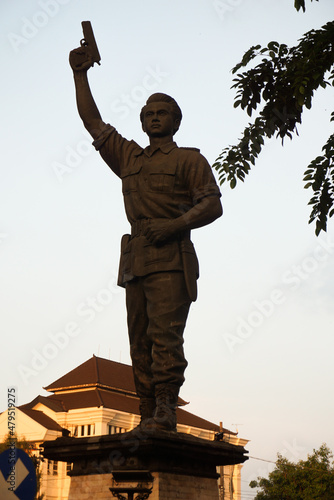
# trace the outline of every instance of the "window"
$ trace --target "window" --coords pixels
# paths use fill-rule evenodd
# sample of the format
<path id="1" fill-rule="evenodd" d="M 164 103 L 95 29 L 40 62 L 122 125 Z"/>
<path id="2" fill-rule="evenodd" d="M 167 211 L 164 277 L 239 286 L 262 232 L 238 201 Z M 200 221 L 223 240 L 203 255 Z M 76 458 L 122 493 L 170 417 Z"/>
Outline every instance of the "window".
<path id="1" fill-rule="evenodd" d="M 67 475 L 72 469 L 72 465 L 74 465 L 70 462 L 67 462 L 66 467 L 66 471 Z"/>
<path id="2" fill-rule="evenodd" d="M 88 436 L 95 435 L 95 424 L 89 424 L 87 425 L 77 425 L 73 427 L 73 434 L 71 434 L 75 437 Z"/>
<path id="3" fill-rule="evenodd" d="M 94 435 L 95 433 L 95 424 L 88 424 L 87 427 L 87 433 L 88 437 L 90 435 Z"/>
<path id="4" fill-rule="evenodd" d="M 53 463 L 53 475 L 58 475 L 58 463 L 59 462 L 55 461 Z"/>
<path id="5" fill-rule="evenodd" d="M 108 433 L 109 435 L 113 434 L 122 433 L 126 432 L 126 429 L 121 427 L 110 425 L 108 425 Z"/>
<path id="6" fill-rule="evenodd" d="M 49 460 L 48 458 L 47 465 L 47 474 L 50 475 L 58 475 L 58 463 L 57 461 Z"/>

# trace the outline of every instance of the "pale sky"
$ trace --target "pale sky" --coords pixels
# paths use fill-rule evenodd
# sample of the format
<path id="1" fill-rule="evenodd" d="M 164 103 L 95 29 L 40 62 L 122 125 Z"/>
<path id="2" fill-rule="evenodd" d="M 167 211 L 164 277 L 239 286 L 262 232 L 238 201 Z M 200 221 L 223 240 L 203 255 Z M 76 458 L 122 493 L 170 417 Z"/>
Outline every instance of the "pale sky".
<path id="1" fill-rule="evenodd" d="M 158 90 L 176 98 L 185 116 L 175 139 L 179 146 L 197 146 L 212 165 L 224 146 L 235 143 L 249 119 L 244 112 L 234 109 L 231 70 L 250 46 L 276 40 L 290 45 L 311 28 L 319 28 L 333 17 L 332 0 L 308 3 L 306 14 L 295 12 L 292 0 L 142 0 L 107 1 L 69 0 L 10 1 L 1 2 L 2 124 L 2 164 L 0 237 L 1 327 L 5 347 L 2 355 L 0 412 L 6 408 L 7 386 L 17 386 L 18 404 L 25 404 L 39 394 L 47 394 L 41 389 L 94 355 L 130 364 L 127 334 L 124 290 L 115 286 L 121 235 L 130 230 L 124 213 L 120 182 L 94 150 L 77 113 L 72 75 L 68 62 L 68 51 L 78 46 L 82 37 L 81 20 L 91 20 L 103 62 L 89 71 L 92 90 L 104 121 L 112 123 L 122 135 L 146 147 L 147 139 L 141 130 L 139 112 L 147 97 Z M 310 191 L 303 189 L 302 175 L 309 162 L 318 156 L 332 129 L 333 89 L 317 93 L 312 110 L 304 115 L 299 137 L 281 147 L 280 141 L 270 140 L 246 182 L 231 192 L 228 186 L 222 186 L 223 217 L 208 227 L 192 232 L 200 263 L 199 298 L 191 309 L 185 333 L 185 352 L 189 363 L 181 396 L 190 403 L 186 409 L 235 431 L 248 440 L 249 455 L 274 462 L 278 451 L 291 460 L 304 459 L 324 442 L 334 451 L 333 415 L 334 227 L 331 221 L 327 235 L 314 236 L 314 226 L 308 225 Z M 251 458 L 242 471 L 243 499 L 252 498 L 256 493 L 248 488 L 249 480 L 268 473 L 271 465 Z"/>

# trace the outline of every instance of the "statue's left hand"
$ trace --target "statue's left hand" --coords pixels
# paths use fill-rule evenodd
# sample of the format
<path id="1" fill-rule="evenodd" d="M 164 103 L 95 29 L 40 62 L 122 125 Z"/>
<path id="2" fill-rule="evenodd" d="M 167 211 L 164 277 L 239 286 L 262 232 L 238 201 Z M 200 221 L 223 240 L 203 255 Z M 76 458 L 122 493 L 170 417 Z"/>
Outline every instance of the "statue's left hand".
<path id="1" fill-rule="evenodd" d="M 157 220 L 159 221 L 152 220 L 145 230 L 144 235 L 150 243 L 154 244 L 161 243 L 169 239 L 174 233 L 173 224 L 172 220 L 167 219 L 166 221 Z"/>

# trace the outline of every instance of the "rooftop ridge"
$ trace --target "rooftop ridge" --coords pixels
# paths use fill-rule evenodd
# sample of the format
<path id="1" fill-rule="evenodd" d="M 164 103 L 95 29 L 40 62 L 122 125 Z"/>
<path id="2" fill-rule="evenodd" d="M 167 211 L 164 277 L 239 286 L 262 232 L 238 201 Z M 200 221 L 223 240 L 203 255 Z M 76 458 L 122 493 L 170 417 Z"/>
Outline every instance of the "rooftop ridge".
<path id="1" fill-rule="evenodd" d="M 129 390 L 120 388 L 119 387 L 92 382 L 93 383 L 79 385 L 67 386 L 55 388 L 52 392 L 57 395 L 61 395 L 62 394 L 80 390 L 95 389 L 100 389 L 108 391 L 127 394 L 132 395 L 136 395 L 136 391 Z"/>

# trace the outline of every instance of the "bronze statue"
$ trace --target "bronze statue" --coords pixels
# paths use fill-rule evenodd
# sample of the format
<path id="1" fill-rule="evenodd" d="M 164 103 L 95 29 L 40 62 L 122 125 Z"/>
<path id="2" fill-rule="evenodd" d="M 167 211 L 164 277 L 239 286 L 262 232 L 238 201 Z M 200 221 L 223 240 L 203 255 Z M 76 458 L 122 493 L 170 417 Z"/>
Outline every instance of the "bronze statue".
<path id="1" fill-rule="evenodd" d="M 130 348 L 135 383 L 140 402 L 141 421 L 140 426 L 147 429 L 176 430 L 176 409 L 179 390 L 184 381 L 184 372 L 187 365 L 183 349 L 183 334 L 191 302 L 197 299 L 198 260 L 190 237 L 190 230 L 209 224 L 222 215 L 220 192 L 208 163 L 196 148 L 179 148 L 172 138 L 179 128 L 182 117 L 181 110 L 174 99 L 162 93 L 153 94 L 142 109 L 140 115 L 143 130 L 148 136 L 150 145 L 143 149 L 135 142 L 124 139 L 111 125 L 104 123 L 92 96 L 86 72 L 95 62 L 87 44 L 80 47 L 70 52 L 70 64 L 73 69 L 78 110 L 85 127 L 94 139 L 93 144 L 113 172 L 121 178 L 126 214 L 131 226 L 131 233 L 122 237 L 118 285 L 125 287 Z"/>

